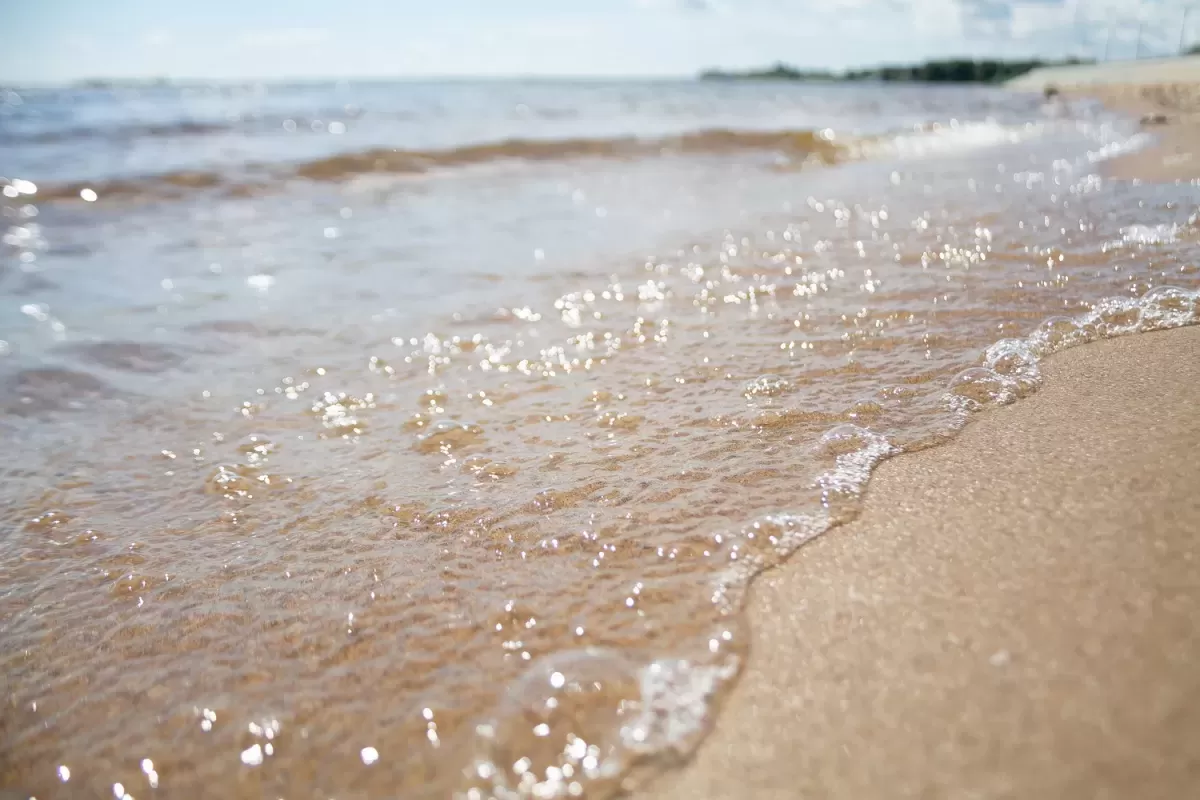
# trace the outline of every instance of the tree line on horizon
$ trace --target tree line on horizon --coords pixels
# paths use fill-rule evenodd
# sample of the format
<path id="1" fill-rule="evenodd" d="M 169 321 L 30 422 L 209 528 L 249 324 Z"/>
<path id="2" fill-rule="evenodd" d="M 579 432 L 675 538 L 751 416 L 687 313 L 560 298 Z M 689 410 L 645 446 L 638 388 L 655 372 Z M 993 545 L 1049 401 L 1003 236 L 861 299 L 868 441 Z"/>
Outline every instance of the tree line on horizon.
<path id="1" fill-rule="evenodd" d="M 1047 61 L 1036 59 L 1010 61 L 990 59 L 979 60 L 965 59 L 934 60 L 914 65 L 887 65 L 874 68 L 839 72 L 824 70 L 802 70 L 780 62 L 768 69 L 741 71 L 708 70 L 700 74 L 702 80 L 768 80 L 922 82 L 945 83 L 1000 83 L 1040 67 L 1094 63 L 1087 60 L 1072 58 L 1064 61 Z"/>

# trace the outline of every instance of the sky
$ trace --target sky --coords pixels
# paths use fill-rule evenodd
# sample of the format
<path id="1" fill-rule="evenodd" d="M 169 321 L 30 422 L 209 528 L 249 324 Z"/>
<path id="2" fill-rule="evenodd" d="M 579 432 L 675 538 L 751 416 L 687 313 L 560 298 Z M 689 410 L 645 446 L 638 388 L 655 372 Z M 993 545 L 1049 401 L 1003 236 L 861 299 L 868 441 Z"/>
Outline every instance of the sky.
<path id="1" fill-rule="evenodd" d="M 1140 19 L 1144 54 L 1164 54 L 1177 48 L 1186 5 L 1193 5 L 1187 40 L 1200 40 L 1200 0 L 489 0 L 207 0 L 187 3 L 170 0 L 0 0 L 0 84 L 63 83 L 84 78 L 206 78 L 217 79 L 387 76 L 634 75 L 689 75 L 707 67 L 744 68 L 783 62 L 807 68 L 843 68 L 946 57 L 1088 56 L 1134 57 Z"/>

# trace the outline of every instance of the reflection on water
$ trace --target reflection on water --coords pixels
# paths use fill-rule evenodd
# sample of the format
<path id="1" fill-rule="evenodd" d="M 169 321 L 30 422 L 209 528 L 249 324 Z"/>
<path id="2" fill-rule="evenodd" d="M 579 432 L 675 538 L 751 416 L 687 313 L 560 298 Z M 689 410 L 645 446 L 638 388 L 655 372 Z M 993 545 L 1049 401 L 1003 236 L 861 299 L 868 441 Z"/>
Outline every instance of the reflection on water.
<path id="1" fill-rule="evenodd" d="M 1122 147 L 1129 130 L 1098 117 L 1046 120 L 1031 100 L 989 91 L 908 89 L 928 124 L 917 134 L 882 89 L 788 87 L 797 106 L 827 110 L 830 123 L 769 124 L 761 86 L 726 86 L 685 124 L 709 132 L 758 107 L 757 130 L 822 129 L 875 108 L 870 157 L 796 171 L 780 163 L 780 145 L 597 157 L 592 152 L 398 177 L 369 170 L 333 184 L 288 178 L 248 197 L 192 192 L 165 203 L 53 202 L 9 179 L 0 270 L 0 427 L 6 443 L 0 483 L 0 637 L 7 713 L 0 715 L 3 783 L 43 796 L 391 797 L 605 795 L 628 776 L 689 751 L 745 655 L 740 606 L 747 580 L 826 528 L 854 516 L 871 467 L 885 456 L 942 442 L 973 411 L 1035 391 L 1043 354 L 1088 339 L 1194 320 L 1200 228 L 1190 187 L 1114 184 L 1096 177 L 1096 154 Z M 491 119 L 500 130 L 515 100 L 530 110 L 560 103 L 585 137 L 682 135 L 688 130 L 605 130 L 614 98 L 640 98 L 654 120 L 696 105 L 696 89 L 633 86 L 504 88 Z M 115 119 L 100 145 L 152 138 L 178 146 L 157 172 L 195 169 L 211 117 L 174 115 Z M 53 146 L 85 151 L 75 119 L 44 129 L 4 121 L 29 167 L 10 177 L 48 186 L 105 177 L 83 168 L 34 170 Z M 479 109 L 455 106 L 465 86 L 417 94 L 460 121 Z M 364 151 L 359 145 L 334 152 L 289 153 L 299 163 Z M 363 101 L 351 121 L 395 111 Z M 136 159 L 119 181 L 148 173 Z"/>

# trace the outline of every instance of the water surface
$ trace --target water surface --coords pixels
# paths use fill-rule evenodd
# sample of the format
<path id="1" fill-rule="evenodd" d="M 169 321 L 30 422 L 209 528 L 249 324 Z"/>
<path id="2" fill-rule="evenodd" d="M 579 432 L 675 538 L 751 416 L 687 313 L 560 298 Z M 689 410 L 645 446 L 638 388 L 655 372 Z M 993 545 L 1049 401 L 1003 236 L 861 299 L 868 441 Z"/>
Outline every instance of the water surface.
<path id="1" fill-rule="evenodd" d="M 1043 107 L 1039 98 L 983 88 L 668 82 L 459 82 L 165 87 L 7 92 L 0 107 L 5 230 L 0 261 L 0 657 L 3 661 L 0 784 L 45 797 L 600 797 L 691 750 L 747 654 L 740 600 L 751 577 L 857 510 L 871 468 L 883 457 L 943 442 L 975 411 L 1036 391 L 1041 356 L 1073 343 L 1194 321 L 1200 244 L 1195 187 L 1134 185 L 1100 177 L 1103 159 L 1140 143 L 1134 127 L 1089 105 Z"/>

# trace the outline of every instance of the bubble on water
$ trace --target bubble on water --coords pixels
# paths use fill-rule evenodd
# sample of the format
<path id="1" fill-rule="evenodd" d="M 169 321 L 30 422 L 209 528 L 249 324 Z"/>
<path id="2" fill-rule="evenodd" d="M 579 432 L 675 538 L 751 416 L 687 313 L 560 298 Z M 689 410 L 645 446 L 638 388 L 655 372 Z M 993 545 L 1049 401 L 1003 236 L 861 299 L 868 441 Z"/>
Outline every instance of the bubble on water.
<path id="1" fill-rule="evenodd" d="M 1091 316 L 1099 335 L 1109 337 L 1116 336 L 1135 331 L 1140 321 L 1141 313 L 1141 305 L 1136 299 L 1121 297 L 1111 297 L 1098 302 Z"/>
<path id="2" fill-rule="evenodd" d="M 482 456 L 476 456 L 463 460 L 462 471 L 473 475 L 480 479 L 499 480 L 513 476 L 519 471 L 517 467 L 504 461 L 494 461 Z"/>
<path id="3" fill-rule="evenodd" d="M 887 437 L 852 424 L 841 424 L 827 431 L 814 448 L 818 455 L 826 459 L 833 457 L 833 466 L 816 476 L 809 485 L 808 492 L 797 492 L 788 503 L 794 509 L 786 513 L 763 515 L 733 534 L 724 533 L 714 536 L 714 547 L 709 551 L 727 563 L 713 586 L 712 603 L 726 615 L 737 610 L 750 582 L 759 572 L 785 558 L 801 546 L 828 530 L 831 526 L 848 522 L 859 513 L 862 495 L 874 467 L 882 460 L 899 451 Z"/>
<path id="4" fill-rule="evenodd" d="M 834 427 L 823 433 L 818 442 L 818 449 L 826 455 L 837 456 L 861 450 L 871 440 L 872 434 L 865 429 L 853 424 L 846 423 Z"/>
<path id="5" fill-rule="evenodd" d="M 500 480 L 516 474 L 518 470 L 517 467 L 502 461 L 497 461 L 489 463 L 479 470 L 476 474 L 482 477 L 494 480 Z"/>
<path id="6" fill-rule="evenodd" d="M 779 564 L 800 545 L 827 529 L 829 524 L 828 515 L 822 510 L 817 517 L 797 514 L 773 514 L 761 516 L 734 532 L 714 534 L 709 550 L 713 558 L 727 563 L 727 568 L 717 576 L 715 596 L 723 606 L 729 606 L 734 597 L 740 597 L 740 589 L 755 575 L 765 569 Z"/>
<path id="7" fill-rule="evenodd" d="M 1040 354 L 1045 355 L 1089 340 L 1089 335 L 1079 321 L 1061 316 L 1055 316 L 1047 319 L 1041 323 L 1028 339 L 1032 347 Z"/>
<path id="8" fill-rule="evenodd" d="M 950 381 L 946 394 L 947 405 L 954 411 L 967 412 L 976 412 L 992 406 L 1010 404 L 1018 398 L 1017 384 L 1013 379 L 984 367 L 973 367 L 961 372 Z"/>
<path id="9" fill-rule="evenodd" d="M 1145 294 L 1142 299 L 1143 306 L 1158 308 L 1168 311 L 1191 311 L 1194 305 L 1194 295 L 1179 287 L 1169 285 L 1156 287 Z"/>
<path id="10" fill-rule="evenodd" d="M 408 431 L 418 431 L 427 428 L 435 418 L 430 413 L 416 412 L 401 424 L 401 429 Z"/>
<path id="11" fill-rule="evenodd" d="M 607 411 L 600 414 L 597 418 L 597 425 L 602 428 L 609 428 L 630 431 L 636 429 L 644 420 L 643 416 L 631 414 L 625 412 Z"/>
<path id="12" fill-rule="evenodd" d="M 1161 286 L 1148 291 L 1141 299 L 1141 329 L 1146 330 L 1178 327 L 1195 320 L 1198 307 L 1196 294 L 1174 286 Z"/>
<path id="13" fill-rule="evenodd" d="M 720 686 L 737 673 L 738 657 L 731 657 L 716 665 L 702 665 L 679 659 L 657 660 L 643 669 L 640 676 L 641 701 L 633 720 L 621 729 L 622 741 L 629 750 L 649 753 L 675 752 L 678 756 L 688 752 L 704 731 L 711 698 Z M 727 630 L 713 638 L 711 642 L 728 641 L 728 634 Z"/>
<path id="14" fill-rule="evenodd" d="M 1138 224 L 1125 227 L 1120 230 L 1123 242 L 1133 244 L 1167 244 L 1172 243 L 1177 239 L 1178 226 L 1173 224 L 1161 224 L 1153 226 Z"/>
<path id="15" fill-rule="evenodd" d="M 983 359 L 985 367 L 1004 377 L 1012 379 L 1018 397 L 1023 397 L 1036 390 L 1041 382 L 1041 373 L 1038 359 L 1033 347 L 1028 341 L 1019 339 L 1003 339 L 994 344 L 986 350 Z"/>
<path id="16" fill-rule="evenodd" d="M 484 442 L 484 430 L 478 425 L 443 419 L 426 427 L 427 432 L 420 436 L 414 446 L 421 453 L 445 453 Z"/>
<path id="17" fill-rule="evenodd" d="M 377 407 L 374 393 L 367 393 L 361 398 L 355 397 L 343 392 L 325 392 L 322 396 L 315 400 L 310 409 L 311 413 L 319 417 L 323 427 L 334 434 L 346 438 L 363 434 L 368 425 L 359 412 Z M 318 370 L 318 374 L 323 374 L 323 370 Z"/>
<path id="18" fill-rule="evenodd" d="M 856 401 L 846 412 L 846 416 L 853 419 L 873 418 L 881 414 L 885 411 L 884 405 L 876 399 L 870 398 L 865 398 Z"/>
<path id="19" fill-rule="evenodd" d="M 789 380 L 779 376 L 765 375 L 748 382 L 744 388 L 743 393 L 747 398 L 760 397 L 774 397 L 782 395 L 792 390 L 793 386 Z"/>
<path id="20" fill-rule="evenodd" d="M 571 784 L 587 781 L 589 788 L 602 794 L 616 788 L 617 781 L 637 756 L 626 741 L 635 738 L 626 732 L 644 724 L 641 677 L 638 665 L 620 653 L 602 648 L 562 651 L 541 659 L 507 690 L 492 719 L 477 726 L 476 753 L 471 771 L 473 788 L 487 796 L 558 797 L 572 795 Z"/>
<path id="21" fill-rule="evenodd" d="M 663 659 L 641 666 L 618 652 L 600 648 L 561 652 L 542 659 L 509 689 L 492 719 L 476 726 L 476 749 L 462 796 L 560 798 L 588 793 L 605 797 L 618 789 L 620 779 L 650 755 L 688 753 L 705 730 L 712 695 L 737 672 L 738 656 L 728 655 L 714 664 L 698 664 L 682 659 Z M 727 629 L 713 633 L 714 652 L 732 641 L 732 631 Z"/>
<path id="22" fill-rule="evenodd" d="M 239 442 L 237 450 L 246 455 L 248 461 L 252 464 L 265 460 L 277 447 L 271 440 L 260 434 L 250 434 Z"/>
<path id="23" fill-rule="evenodd" d="M 210 493 L 220 494 L 228 498 L 249 496 L 254 488 L 253 472 L 242 465 L 232 464 L 219 464 L 211 470 L 205 481 L 205 490 Z"/>
<path id="24" fill-rule="evenodd" d="M 846 523 L 858 515 L 862 493 L 873 469 L 881 460 L 897 452 L 897 448 L 883 435 L 853 425 L 839 426 L 826 434 L 823 441 L 837 453 L 834 467 L 821 474 L 812 484 L 820 493 L 820 504 L 829 525 Z M 850 444 L 857 445 L 851 449 Z"/>

